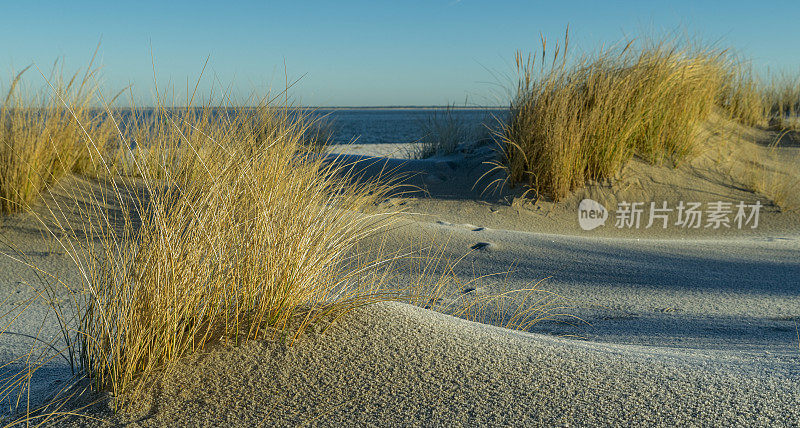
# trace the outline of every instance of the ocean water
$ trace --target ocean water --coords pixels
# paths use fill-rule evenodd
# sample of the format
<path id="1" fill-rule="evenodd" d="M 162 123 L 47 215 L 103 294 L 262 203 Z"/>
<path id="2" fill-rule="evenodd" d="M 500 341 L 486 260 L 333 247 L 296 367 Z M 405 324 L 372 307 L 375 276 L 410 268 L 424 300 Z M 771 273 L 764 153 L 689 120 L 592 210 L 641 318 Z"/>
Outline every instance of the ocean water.
<path id="1" fill-rule="evenodd" d="M 408 143 L 420 140 L 423 136 L 426 122 L 435 118 L 442 119 L 448 114 L 452 115 L 452 119 L 467 131 L 471 138 L 479 139 L 488 136 L 487 127 L 497 128 L 497 121 L 505 118 L 506 109 L 451 109 L 451 110 L 427 108 L 369 109 L 316 109 L 313 114 L 331 123 L 333 129 L 332 144 L 345 144 L 355 141 L 360 144 Z"/>
<path id="2" fill-rule="evenodd" d="M 353 142 L 364 144 L 406 143 L 419 141 L 425 134 L 426 125 L 435 120 L 443 121 L 452 120 L 467 134 L 469 140 L 477 140 L 489 137 L 492 129 L 497 129 L 500 121 L 506 121 L 509 109 L 493 108 L 480 109 L 476 108 L 457 108 L 451 109 L 437 108 L 316 108 L 300 110 L 305 114 L 309 114 L 321 120 L 321 123 L 328 123 L 332 132 L 330 144 L 347 144 Z M 133 122 L 147 123 L 154 119 L 155 109 L 147 108 L 135 114 L 129 109 L 121 109 L 115 112 L 115 116 L 123 130 L 128 129 Z M 217 115 L 226 114 L 226 110 L 215 108 L 212 114 Z M 185 110 L 178 109 L 173 113 L 179 117 Z M 235 110 L 231 110 L 227 113 L 237 114 Z M 137 143 L 132 142 L 132 148 Z"/>

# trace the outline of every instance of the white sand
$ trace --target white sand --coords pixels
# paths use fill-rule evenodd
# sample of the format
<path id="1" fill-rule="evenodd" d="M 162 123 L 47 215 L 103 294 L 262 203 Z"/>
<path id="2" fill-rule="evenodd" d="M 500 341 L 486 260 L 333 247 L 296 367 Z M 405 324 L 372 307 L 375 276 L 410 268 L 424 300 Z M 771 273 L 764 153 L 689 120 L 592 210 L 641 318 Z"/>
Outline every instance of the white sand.
<path id="1" fill-rule="evenodd" d="M 471 426 L 478 425 L 665 425 L 790 425 L 800 420 L 800 395 L 796 389 L 800 367 L 796 358 L 781 359 L 753 353 L 602 344 L 511 331 L 465 321 L 403 304 L 378 304 L 349 314 L 323 334 L 310 333 L 290 349 L 279 343 L 257 342 L 237 348 L 220 349 L 192 360 L 176 375 L 162 381 L 141 414 L 112 420 L 116 423 L 135 422 L 140 426 L 169 426 L 180 425 L 293 426 L 304 423 L 328 426 L 379 425 Z"/>
<path id="2" fill-rule="evenodd" d="M 588 323 L 545 322 L 535 325 L 531 332 L 517 332 L 468 321 L 399 303 L 378 304 L 349 313 L 324 333 L 312 330 L 291 348 L 282 343 L 256 342 L 236 348 L 219 348 L 189 360 L 175 373 L 156 384 L 141 414 L 113 416 L 101 405 L 91 413 L 116 423 L 135 422 L 139 426 L 186 425 L 362 425 L 657 425 L 783 426 L 800 424 L 800 342 L 796 323 L 800 320 L 800 229 L 797 215 L 766 210 L 760 229 L 749 231 L 702 232 L 598 230 L 583 234 L 576 224 L 575 202 L 524 204 L 513 191 L 489 196 L 470 186 L 484 171 L 488 149 L 479 147 L 451 156 L 422 161 L 394 160 L 389 166 L 422 172 L 411 181 L 429 191 L 431 196 L 388 200 L 386 205 L 408 208 L 407 227 L 394 230 L 388 242 L 396 247 L 414 239 L 434 239 L 447 245 L 446 255 L 458 258 L 479 242 L 490 244 L 469 254 L 454 272 L 462 279 L 515 267 L 510 279 L 488 278 L 479 282 L 476 294 L 524 287 L 546 276 L 545 288 L 564 297 L 570 313 Z M 714 175 L 712 166 L 699 162 L 675 170 L 633 165 L 652 177 L 668 181 L 646 185 L 650 197 L 681 198 L 762 198 Z M 42 247 L 30 221 L 3 225 L 3 234 L 34 249 Z M 24 271 L 3 258 L 0 262 L 0 288 L 9 290 Z M 33 260 L 71 276 L 65 257 L 40 251 Z M 0 359 L 20 353 L 25 340 L 0 336 Z M 64 365 L 55 364 L 38 385 L 42 391 L 56 379 Z M 367 146 L 342 150 L 352 156 L 383 154 Z M 67 424 L 96 424 L 89 419 L 69 419 Z M 22 319 L 16 328 L 34 330 Z M 586 192 L 606 192 L 599 186 Z"/>

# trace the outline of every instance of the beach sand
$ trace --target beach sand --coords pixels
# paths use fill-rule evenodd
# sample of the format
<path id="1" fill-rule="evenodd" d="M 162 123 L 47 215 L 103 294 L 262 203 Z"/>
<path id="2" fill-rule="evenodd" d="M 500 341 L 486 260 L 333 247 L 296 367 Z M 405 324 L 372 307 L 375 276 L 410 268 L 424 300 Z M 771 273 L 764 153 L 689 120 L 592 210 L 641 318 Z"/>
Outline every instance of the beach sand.
<path id="1" fill-rule="evenodd" d="M 134 422 L 141 426 L 214 426 L 381 425 L 469 426 L 476 425 L 589 425 L 607 424 L 714 425 L 788 425 L 800 421 L 800 396 L 797 391 L 798 359 L 753 353 L 667 347 L 603 344 L 513 331 L 457 319 L 408 305 L 387 303 L 363 308 L 345 316 L 324 333 L 310 332 L 292 347 L 276 342 L 255 342 L 236 348 L 222 348 L 189 360 L 176 373 L 160 382 L 140 413 L 113 421 L 117 423 Z"/>
<path id="2" fill-rule="evenodd" d="M 107 422 L 74 416 L 58 422 L 69 425 L 135 424 L 139 426 L 294 425 L 578 425 L 797 425 L 800 421 L 800 256 L 800 213 L 780 211 L 762 195 L 752 193 L 741 183 L 755 161 L 792 171 L 800 149 L 792 143 L 770 150 L 768 133 L 744 135 L 748 130 L 719 128 L 723 132 L 709 131 L 698 158 L 675 169 L 633 161 L 618 181 L 594 184 L 559 202 L 525 199 L 518 188 L 484 193 L 485 184 L 501 175 L 489 173 L 477 187 L 472 184 L 489 170 L 494 148 L 489 144 L 466 145 L 456 154 L 421 160 L 408 160 L 409 145 L 341 146 L 338 162 L 350 163 L 366 176 L 388 171 L 410 173 L 408 192 L 386 200 L 381 207 L 406 211 L 386 239 L 392 249 L 416 240 L 446 245 L 443 256 L 463 259 L 453 273 L 465 282 L 479 274 L 511 271 L 509 275 L 480 279 L 473 293 L 486 294 L 527 287 L 544 278 L 541 287 L 560 296 L 563 316 L 520 332 L 457 318 L 402 303 L 380 303 L 355 310 L 330 325 L 316 325 L 292 346 L 282 341 L 257 341 L 237 347 L 216 347 L 186 360 L 178 369 L 154 383 L 135 413 L 114 416 L 103 399 L 86 412 Z M 665 201 L 673 207 L 680 201 L 761 201 L 764 205 L 758 229 L 615 228 L 612 223 L 587 232 L 578 227 L 577 206 L 587 196 L 611 209 L 620 201 Z M 35 219 L 23 214 L 4 221 L 3 237 L 29 253 L 32 262 L 69 280 L 78 280 L 68 257 L 56 250 L 49 250 Z M 0 259 L 0 288 L 3 294 L 22 293 L 14 301 L 25 301 L 23 281 L 38 281 L 29 269 L 5 257 Z M 63 360 L 54 360 L 35 382 L 34 401 L 60 385 L 69 373 Z M 7 360 L 22 353 L 29 341 L 23 336 L 0 337 L 0 358 Z M 10 329 L 32 335 L 39 327 L 30 321 L 48 309 L 39 305 Z M 41 336 L 58 334 L 51 320 Z M 733 135 L 752 138 L 732 144 Z"/>

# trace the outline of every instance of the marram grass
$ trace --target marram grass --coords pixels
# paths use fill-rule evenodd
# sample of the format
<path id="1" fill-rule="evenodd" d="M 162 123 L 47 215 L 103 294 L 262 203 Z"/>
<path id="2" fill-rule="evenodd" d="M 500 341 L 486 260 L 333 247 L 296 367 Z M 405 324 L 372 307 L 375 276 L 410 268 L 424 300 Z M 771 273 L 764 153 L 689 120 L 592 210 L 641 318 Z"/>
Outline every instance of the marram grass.
<path id="1" fill-rule="evenodd" d="M 21 211 L 37 199 L 46 186 L 55 182 L 66 174 L 74 172 L 92 176 L 97 174 L 95 168 L 98 155 L 105 152 L 109 139 L 113 136 L 110 124 L 102 120 L 102 114 L 92 113 L 91 102 L 95 97 L 96 86 L 92 83 L 96 72 L 90 64 L 83 74 L 79 72 L 66 79 L 62 73 L 54 69 L 49 81 L 50 87 L 44 93 L 32 94 L 26 91 L 22 85 L 23 75 L 35 72 L 28 68 L 17 74 L 12 80 L 0 106 L 0 213 L 5 214 Z M 90 131 L 94 138 L 92 144 L 86 144 L 84 133 Z"/>
<path id="2" fill-rule="evenodd" d="M 50 292 L 41 295 L 44 300 L 58 289 L 70 289 L 68 305 L 53 305 L 66 342 L 62 350 L 96 390 L 111 391 L 117 401 L 134 397 L 151 375 L 169 370 L 177 360 L 215 341 L 238 342 L 271 336 L 300 319 L 296 335 L 320 316 L 374 299 L 374 282 L 364 283 L 360 274 L 380 262 L 375 260 L 355 267 L 348 261 L 356 243 L 386 226 L 391 213 L 368 213 L 390 187 L 373 182 L 354 182 L 323 157 L 308 151 L 308 119 L 291 114 L 289 109 L 262 101 L 255 107 L 237 109 L 225 104 L 215 110 L 236 112 L 219 116 L 209 105 L 181 110 L 158 107 L 147 120 L 123 122 L 108 108 L 106 120 L 116 131 L 118 150 L 95 151 L 91 167 L 104 173 L 104 191 L 72 188 L 79 219 L 70 218 L 46 189 L 61 176 L 76 170 L 77 161 L 61 162 L 79 144 L 92 148 L 108 135 L 82 122 L 86 117 L 71 97 L 56 95 L 45 111 L 21 116 L 19 107 L 11 114 L 15 140 L 7 166 L 37 168 L 25 174 L 44 180 L 31 184 L 35 188 L 29 195 L 13 184 L 11 194 L 21 196 L 7 205 L 16 209 L 27 208 L 42 194 L 46 212 L 31 210 L 74 262 L 82 279 L 82 284 L 63 283 L 59 278 L 45 275 Z M 62 132 L 42 137 L 48 143 L 64 137 L 79 143 L 48 145 L 21 133 L 44 129 Z M 63 163 L 58 167 L 21 162 L 42 146 L 51 152 L 40 158 Z M 19 376 L 5 386 L 23 386 Z M 7 398 L 15 388 L 3 388 L 3 398 Z M 121 207 L 116 213 L 106 210 L 109 204 Z"/>
<path id="3" fill-rule="evenodd" d="M 727 51 L 690 43 L 636 41 L 602 50 L 595 55 L 572 58 L 569 54 L 569 37 L 557 45 L 551 55 L 543 38 L 541 57 L 525 56 L 518 52 L 516 58 L 519 80 L 510 108 L 510 118 L 499 135 L 503 149 L 503 158 L 496 167 L 506 170 L 510 183 L 521 183 L 558 201 L 589 180 L 615 178 L 634 155 L 650 163 L 675 165 L 693 156 L 698 126 L 716 109 L 722 109 L 731 118 L 750 126 L 765 126 L 771 117 L 785 117 L 793 113 L 798 99 L 793 90 L 800 86 L 785 83 L 766 87 L 759 85 L 747 68 Z"/>
<path id="4" fill-rule="evenodd" d="M 38 189 L 40 208 L 32 209 L 35 196 L 15 203 L 37 217 L 52 239 L 73 261 L 82 281 L 71 284 L 32 265 L 45 279 L 39 298 L 52 308 L 62 332 L 63 345 L 50 344 L 72 364 L 80 379 L 87 379 L 92 390 L 111 392 L 118 410 L 133 402 L 153 377 L 170 371 L 181 358 L 217 342 L 240 343 L 249 340 L 282 337 L 294 340 L 308 325 L 331 314 L 335 317 L 358 306 L 382 300 L 398 300 L 419 303 L 448 293 L 441 280 L 425 278 L 405 287 L 387 286 L 386 280 L 394 275 L 401 252 L 392 255 L 359 249 L 359 244 L 390 226 L 395 213 L 375 209 L 393 187 L 392 180 L 372 181 L 350 176 L 354 170 L 340 167 L 314 148 L 319 134 L 308 132 L 313 121 L 265 98 L 244 109 L 230 104 L 175 108 L 159 98 L 158 107 L 147 116 L 134 109 L 125 119 L 108 107 L 102 122 L 90 127 L 82 121 L 94 119 L 74 105 L 74 98 L 55 94 L 66 115 L 43 115 L 35 130 L 69 128 L 71 138 L 93 151 L 84 168 L 76 168 L 79 162 L 67 163 L 57 171 L 45 168 L 34 175 L 49 177 Z M 22 402 L 32 374 L 52 357 L 30 359 L 24 370 L 3 380 L 0 400 Z M 102 180 L 67 189 L 72 194 L 71 215 L 51 192 L 49 185 L 66 173 L 91 171 Z M 467 318 L 483 317 L 493 300 L 488 295 L 477 300 L 459 300 L 441 310 Z M 62 391 L 42 409 L 30 409 L 16 422 L 45 421 L 62 414 L 63 402 L 73 394 Z M 523 306 L 517 318 L 502 318 L 505 326 L 525 328 L 547 312 Z M 57 145 L 52 148 L 55 159 L 76 146 Z M 66 290 L 67 302 L 56 302 L 54 296 Z M 5 253 L 24 262 L 25 255 Z M 31 144 L 19 149 L 20 153 L 38 146 Z M 510 294 L 503 294 L 496 302 L 506 301 Z M 0 334 L 11 324 L 4 321 Z M 22 316 L 24 308 L 10 317 Z M 60 112 L 56 103 L 48 107 Z"/>

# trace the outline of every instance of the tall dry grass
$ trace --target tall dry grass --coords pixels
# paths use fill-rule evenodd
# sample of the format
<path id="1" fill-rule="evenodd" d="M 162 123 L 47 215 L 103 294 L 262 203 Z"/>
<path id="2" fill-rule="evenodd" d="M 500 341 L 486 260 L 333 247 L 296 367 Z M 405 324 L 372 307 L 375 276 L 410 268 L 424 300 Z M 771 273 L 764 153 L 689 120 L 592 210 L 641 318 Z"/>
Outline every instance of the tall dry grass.
<path id="1" fill-rule="evenodd" d="M 81 342 L 82 362 L 98 388 L 107 388 L 121 394 L 137 389 L 142 375 L 166 368 L 186 354 L 217 340 L 237 342 L 264 337 L 284 329 L 297 315 L 303 318 L 298 331 L 322 313 L 357 303 L 374 284 L 359 284 L 358 270 L 346 263 L 354 244 L 380 228 L 384 214 L 367 215 L 360 213 L 381 198 L 386 188 L 376 183 L 349 184 L 329 165 L 303 151 L 303 124 L 290 118 L 285 111 L 264 105 L 245 115 L 219 121 L 206 114 L 178 121 L 164 113 L 156 135 L 145 141 L 161 141 L 148 149 L 159 154 L 160 168 L 144 167 L 140 172 L 151 199 L 135 208 L 141 215 L 141 226 L 133 227 L 134 219 L 127 219 L 123 236 L 102 231 L 101 257 L 86 267 L 90 296 L 81 329 L 90 340 Z"/>
<path id="2" fill-rule="evenodd" d="M 54 69 L 49 78 L 49 85 L 44 91 L 30 92 L 23 84 L 24 74 L 33 72 L 28 67 L 12 79 L 0 109 L 0 213 L 6 214 L 20 211 L 35 201 L 45 187 L 67 174 L 73 172 L 95 176 L 98 156 L 104 154 L 114 134 L 110 126 L 102 118 L 102 113 L 92 108 L 96 87 L 93 83 L 97 69 L 93 69 L 91 64 L 85 69 L 65 78 L 62 70 Z M 94 144 L 86 144 L 84 130 L 94 135 Z"/>
<path id="3" fill-rule="evenodd" d="M 800 78 L 797 74 L 784 71 L 761 77 L 754 75 L 751 69 L 740 65 L 732 68 L 727 78 L 721 95 L 719 104 L 726 109 L 732 118 L 746 125 L 761 127 L 768 127 L 777 131 L 796 130 L 800 129 L 798 118 L 800 114 Z"/>
<path id="4" fill-rule="evenodd" d="M 296 335 L 318 317 L 377 299 L 376 281 L 364 282 L 362 273 L 383 263 L 379 259 L 353 265 L 351 256 L 356 243 L 386 226 L 391 213 L 369 213 L 391 184 L 353 180 L 322 157 L 309 151 L 308 121 L 283 106 L 273 106 L 271 99 L 262 99 L 253 109 L 206 105 L 178 110 L 159 106 L 145 121 L 130 120 L 126 125 L 109 109 L 105 120 L 116 129 L 121 152 L 96 152 L 91 166 L 104 173 L 105 190 L 73 189 L 75 204 L 66 209 L 44 193 L 46 212 L 31 210 L 80 272 L 82 284 L 64 283 L 59 277 L 44 275 L 47 280 L 43 300 L 67 289 L 67 303 L 52 304 L 65 344 L 47 344 L 61 350 L 96 390 L 110 390 L 118 401 L 134 397 L 151 375 L 169 370 L 179 358 L 217 341 L 236 343 L 280 334 L 293 321 Z M 93 149 L 99 139 L 70 98 L 58 93 L 56 97 L 63 105 L 63 115 L 44 115 L 30 132 L 57 127 L 80 130 L 82 135 L 66 135 Z M 35 368 L 3 382 L 2 400 L 15 390 L 23 390 Z M 73 151 L 74 145 L 57 144 L 52 148 L 55 158 L 63 159 L 62 150 Z M 71 161 L 62 168 L 60 175 L 76 169 Z M 17 147 L 22 157 L 31 146 Z M 67 128 L 68 113 L 75 122 Z M 51 183 L 59 174 L 49 174 Z M 17 204 L 29 208 L 27 200 Z"/>
<path id="5" fill-rule="evenodd" d="M 505 168 L 512 183 L 523 183 L 558 200 L 590 180 L 613 178 L 634 155 L 654 164 L 677 164 L 692 154 L 697 124 L 708 117 L 718 100 L 731 70 L 728 55 L 723 51 L 668 42 L 632 42 L 603 50 L 592 56 L 570 57 L 568 34 L 562 43 L 557 43 L 551 55 L 543 38 L 541 57 L 516 55 L 516 64 L 520 78 L 516 94 L 512 102 L 510 119 L 500 135 L 504 149 L 504 158 L 500 167 Z"/>
<path id="6" fill-rule="evenodd" d="M 776 74 L 771 77 L 768 84 L 762 89 L 765 108 L 768 117 L 769 125 L 780 130 L 785 130 L 800 131 L 800 75 L 796 74 L 791 74 L 785 71 Z"/>
<path id="7" fill-rule="evenodd" d="M 79 284 L 66 283 L 57 276 L 48 276 L 41 295 L 54 310 L 64 343 L 46 343 L 60 351 L 95 391 L 111 391 L 119 410 L 130 404 L 156 375 L 169 371 L 179 359 L 216 342 L 238 343 L 263 338 L 295 339 L 311 323 L 375 301 L 396 300 L 420 304 L 426 296 L 456 295 L 458 302 L 433 308 L 470 319 L 482 317 L 489 308 L 507 307 L 511 295 L 522 295 L 522 291 L 466 302 L 460 292 L 442 286 L 442 281 L 421 271 L 417 282 L 404 288 L 385 283 L 396 271 L 395 261 L 410 254 L 401 250 L 392 254 L 361 247 L 361 243 L 390 225 L 394 214 L 373 209 L 392 187 L 392 182 L 354 180 L 348 173 L 307 148 L 307 121 L 265 98 L 258 107 L 238 110 L 229 105 L 182 110 L 159 108 L 139 127 L 134 120 L 126 129 L 110 110 L 108 119 L 118 130 L 127 165 L 135 173 L 125 178 L 109 159 L 119 155 L 110 152 L 97 159 L 96 169 L 106 171 L 103 190 L 73 188 L 76 214 L 70 214 L 53 199 L 45 202 L 46 211 L 31 210 L 48 229 L 52 240 L 73 260 L 83 282 Z M 526 297 L 513 307 L 521 314 L 511 320 L 502 317 L 495 321 L 509 327 L 526 328 L 539 319 L 538 301 Z M 10 398 L 11 393 L 23 394 L 31 375 L 50 358 L 34 359 L 26 369 L 4 381 L 0 399 Z M 47 419 L 58 415 L 61 404 L 50 404 L 44 412 L 26 416 Z M 54 303 L 58 290 L 67 290 L 66 302 Z M 87 131 L 84 141 L 91 146 L 94 136 Z M 221 116 L 213 111 L 237 111 Z M 530 298 L 536 289 L 524 290 Z"/>
<path id="8" fill-rule="evenodd" d="M 410 154 L 414 159 L 424 159 L 434 156 L 451 154 L 458 150 L 461 143 L 473 143 L 491 139 L 495 130 L 495 125 L 499 120 L 491 111 L 480 111 L 481 119 L 473 122 L 460 115 L 456 105 L 452 104 L 444 107 L 434 109 L 419 120 L 420 138 L 415 144 Z M 478 109 L 472 112 L 479 113 Z"/>
<path id="9" fill-rule="evenodd" d="M 424 119 L 419 122 L 422 135 L 419 142 L 415 146 L 413 157 L 417 159 L 422 159 L 431 157 L 437 155 L 443 155 L 453 153 L 459 144 L 468 140 L 471 136 L 467 125 L 455 112 L 455 106 L 448 105 L 442 110 L 436 109 L 427 114 Z"/>
<path id="10" fill-rule="evenodd" d="M 756 152 L 747 157 L 747 165 L 742 168 L 738 178 L 745 186 L 758 193 L 767 197 L 777 207 L 783 212 L 792 212 L 800 209 L 800 196 L 796 190 L 800 184 L 800 155 L 795 153 L 792 157 L 789 153 L 779 151 L 783 138 L 791 140 L 790 130 L 784 129 L 769 146 L 766 153 Z"/>
<path id="11" fill-rule="evenodd" d="M 751 68 L 740 62 L 732 61 L 717 99 L 717 104 L 727 113 L 728 117 L 745 125 L 760 127 L 766 126 L 770 115 L 768 110 L 763 86 L 753 73 Z"/>
<path id="12" fill-rule="evenodd" d="M 314 110 L 307 111 L 299 110 L 299 120 L 303 121 L 302 139 L 304 146 L 313 151 L 318 152 L 323 152 L 334 140 L 337 126 L 335 120 L 329 115 L 318 116 Z"/>
<path id="13" fill-rule="evenodd" d="M 419 281 L 410 287 L 387 286 L 386 280 L 395 273 L 395 260 L 409 253 L 363 250 L 361 243 L 391 225 L 395 214 L 374 209 L 395 184 L 384 176 L 381 182 L 351 176 L 357 169 L 341 166 L 318 153 L 320 134 L 313 131 L 316 121 L 269 97 L 249 101 L 244 109 L 223 95 L 224 103 L 193 105 L 177 108 L 158 92 L 156 109 L 112 110 L 89 72 L 76 88 L 72 80 L 63 86 L 56 83 L 48 100 L 31 108 L 24 97 L 15 101 L 16 108 L 2 111 L 11 126 L 6 162 L 0 167 L 29 169 L 8 188 L 25 197 L 15 200 L 13 209 L 24 209 L 39 220 L 52 242 L 73 261 L 81 283 L 71 283 L 31 265 L 44 281 L 33 286 L 35 295 L 51 308 L 61 332 L 58 342 L 38 338 L 23 370 L 0 381 L 0 402 L 10 399 L 20 404 L 35 372 L 60 354 L 69 362 L 80 379 L 86 379 L 94 391 L 110 391 L 119 410 L 134 401 L 154 376 L 170 371 L 178 360 L 215 342 L 237 343 L 260 338 L 293 339 L 312 323 L 379 300 L 397 300 L 420 304 L 425 298 L 459 292 L 443 288 L 438 279 Z M 85 185 L 61 190 L 72 194 L 66 207 L 48 187 L 70 171 L 102 178 Z M 14 422 L 47 421 L 58 416 L 71 391 L 58 391 L 58 400 L 39 410 L 32 409 Z M 466 318 L 482 315 L 491 295 L 469 304 L 436 308 Z M 527 314 L 504 326 L 526 328 L 538 319 L 529 299 L 515 306 Z M 29 301 L 20 311 L 1 318 L 0 335 L 31 306 Z M 33 177 L 43 177 L 25 194 L 19 187 Z M 4 255 L 27 263 L 23 252 Z M 91 102 L 106 106 L 102 113 L 89 109 Z M 510 294 L 496 296 L 501 307 Z"/>
<path id="14" fill-rule="evenodd" d="M 800 198 L 798 198 L 796 190 L 800 184 L 800 178 L 795 174 L 775 171 L 762 167 L 753 169 L 745 178 L 745 182 L 750 189 L 765 196 L 771 200 L 774 205 L 784 212 L 792 212 L 800 209 Z"/>

